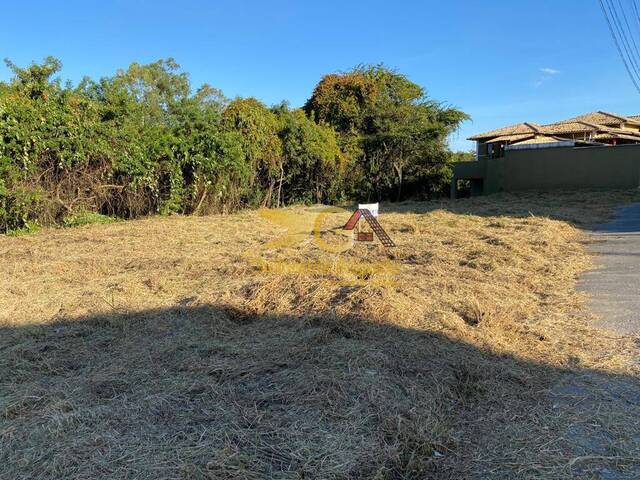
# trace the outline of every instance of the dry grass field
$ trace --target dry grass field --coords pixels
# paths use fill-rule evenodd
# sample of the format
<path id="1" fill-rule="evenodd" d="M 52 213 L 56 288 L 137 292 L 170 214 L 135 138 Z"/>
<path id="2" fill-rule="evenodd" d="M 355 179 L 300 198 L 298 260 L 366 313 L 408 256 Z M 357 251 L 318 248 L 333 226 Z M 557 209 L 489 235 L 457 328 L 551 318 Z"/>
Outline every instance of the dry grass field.
<path id="1" fill-rule="evenodd" d="M 548 392 L 565 373 L 585 371 L 608 378 L 628 378 L 638 374 L 627 360 L 635 340 L 615 338 L 592 329 L 581 295 L 574 289 L 579 274 L 591 266 L 581 227 L 607 218 L 614 206 L 639 199 L 635 192 L 502 195 L 467 200 L 383 205 L 380 220 L 398 246 L 392 250 L 361 242 L 343 253 L 332 253 L 326 245 L 345 245 L 346 237 L 335 229 L 348 218 L 348 212 L 326 214 L 320 222 L 323 250 L 310 230 L 320 208 L 292 208 L 302 223 L 294 242 L 274 242 L 287 231 L 255 212 L 203 217 L 170 217 L 43 231 L 33 235 L 0 238 L 0 479 L 78 479 L 101 478 L 171 479 L 477 479 L 572 478 L 578 465 L 587 479 L 593 459 L 582 457 L 563 432 L 578 420 L 598 425 L 628 439 L 624 418 L 609 410 L 589 419 L 575 419 L 570 404 L 554 404 Z M 599 463 L 613 462 L 623 471 L 637 460 L 634 444 L 617 440 Z M 369 264 L 392 266 L 383 273 Z M 285 267 L 264 269 L 266 263 Z"/>

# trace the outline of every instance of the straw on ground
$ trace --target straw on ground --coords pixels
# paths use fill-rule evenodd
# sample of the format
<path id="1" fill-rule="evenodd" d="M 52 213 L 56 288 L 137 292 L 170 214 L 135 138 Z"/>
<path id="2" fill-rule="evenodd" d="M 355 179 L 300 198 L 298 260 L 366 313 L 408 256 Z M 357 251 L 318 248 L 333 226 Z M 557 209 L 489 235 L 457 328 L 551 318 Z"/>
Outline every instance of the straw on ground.
<path id="1" fill-rule="evenodd" d="M 225 216 L 160 218 L 41 232 L 31 236 L 0 238 L 0 385 L 0 476 L 7 478 L 332 478 L 569 478 L 574 463 L 589 464 L 560 434 L 571 419 L 549 401 L 548 389 L 564 372 L 580 370 L 606 376 L 637 375 L 627 361 L 633 340 L 604 336 L 589 326 L 589 314 L 574 287 L 579 274 L 591 265 L 579 226 L 606 218 L 614 205 L 636 198 L 633 193 L 588 193 L 505 195 L 454 202 L 408 203 L 383 207 L 381 221 L 398 246 L 393 250 L 362 243 L 342 255 L 319 249 L 313 237 L 262 251 L 261 247 L 285 233 L 254 212 Z M 376 273 L 308 272 L 265 271 L 252 261 L 257 251 L 270 261 L 331 263 L 339 255 L 352 262 L 393 262 L 399 266 L 393 282 L 376 282 Z M 638 456 L 625 441 L 615 441 L 603 462 L 615 462 L 622 470 Z M 625 416 L 614 410 L 589 419 L 625 438 Z M 345 240 L 334 228 L 342 224 L 350 212 L 328 214 L 323 222 L 326 242 Z M 293 210 L 307 220 L 317 213 L 298 207 Z"/>

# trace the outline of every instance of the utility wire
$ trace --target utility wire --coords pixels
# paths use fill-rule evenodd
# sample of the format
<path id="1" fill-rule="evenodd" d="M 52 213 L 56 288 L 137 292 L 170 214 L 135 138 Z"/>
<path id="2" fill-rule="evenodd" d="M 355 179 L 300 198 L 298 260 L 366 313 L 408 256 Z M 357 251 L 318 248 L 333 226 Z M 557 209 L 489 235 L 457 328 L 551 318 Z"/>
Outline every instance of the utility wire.
<path id="1" fill-rule="evenodd" d="M 600 5 L 604 16 L 607 22 L 608 26 L 616 47 L 623 62 L 626 70 L 634 85 L 639 94 L 640 92 L 640 87 L 636 78 L 633 73 L 628 61 L 624 54 L 619 42 L 618 38 L 615 33 L 614 28 L 605 7 L 603 0 L 599 0 Z"/>
<path id="2" fill-rule="evenodd" d="M 638 68 L 640 57 L 640 51 L 636 42 L 635 37 L 629 24 L 627 12 L 624 6 L 622 5 L 621 0 L 618 0 L 618 4 L 622 13 L 622 16 L 624 20 L 628 34 L 632 44 L 634 52 L 634 58 L 636 66 Z"/>
<path id="3" fill-rule="evenodd" d="M 639 9 L 637 0 L 631 0 L 631 3 L 637 19 L 640 24 L 640 11 Z"/>
<path id="4" fill-rule="evenodd" d="M 629 25 L 626 16 L 625 10 L 619 0 L 618 0 L 618 4 L 621 10 L 621 14 L 618 13 L 614 4 L 614 0 L 605 0 L 609 8 L 613 21 L 615 27 L 618 32 L 618 36 L 632 68 L 635 74 L 637 79 L 640 79 L 640 51 L 639 53 L 636 45 L 635 51 L 632 45 L 632 42 L 635 47 L 635 41 L 630 29 L 626 30 L 620 19 L 622 16 L 628 28 Z M 629 41 L 629 37 L 631 37 L 631 42 Z"/>
<path id="5" fill-rule="evenodd" d="M 640 36 L 640 9 L 639 5 L 638 0 L 628 0 L 631 5 L 632 14 L 630 20 L 635 26 L 638 33 Z"/>
<path id="6" fill-rule="evenodd" d="M 622 46 L 623 49 L 626 54 L 626 59 L 628 60 L 630 68 L 633 72 L 636 79 L 640 79 L 640 71 L 638 67 L 638 64 L 634 56 L 628 39 L 625 34 L 624 29 L 621 23 L 612 0 L 605 0 L 605 4 L 608 8 L 612 23 L 617 33 L 617 37 Z"/>
<path id="7" fill-rule="evenodd" d="M 639 35 L 640 33 L 640 9 L 639 9 L 637 0 L 631 0 L 631 4 L 633 12 L 637 21 L 638 22 L 634 22 L 638 31 Z"/>

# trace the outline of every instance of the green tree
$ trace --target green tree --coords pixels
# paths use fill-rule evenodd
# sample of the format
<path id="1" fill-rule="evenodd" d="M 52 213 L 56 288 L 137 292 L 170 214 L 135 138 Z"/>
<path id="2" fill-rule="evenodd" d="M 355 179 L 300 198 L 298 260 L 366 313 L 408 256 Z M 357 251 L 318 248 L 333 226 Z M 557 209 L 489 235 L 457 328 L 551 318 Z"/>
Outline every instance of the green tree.
<path id="1" fill-rule="evenodd" d="M 280 136 L 282 145 L 283 169 L 278 188 L 277 204 L 301 202 L 330 203 L 342 199 L 343 179 L 348 166 L 348 160 L 341 150 L 334 129 L 327 125 L 317 124 L 306 116 L 301 109 L 291 110 L 284 104 L 273 109 L 280 120 Z"/>
<path id="2" fill-rule="evenodd" d="M 33 99 L 45 97 L 53 90 L 58 90 L 60 87 L 60 82 L 51 78 L 55 73 L 59 72 L 62 66 L 61 62 L 55 58 L 50 56 L 45 58 L 42 64 L 33 63 L 28 68 L 20 68 L 8 59 L 5 59 L 5 63 L 12 72 L 14 76 L 12 84 L 15 88 L 27 94 L 28 97 Z"/>
<path id="3" fill-rule="evenodd" d="M 86 186 L 88 167 L 100 157 L 104 143 L 94 135 L 99 116 L 93 104 L 68 86 L 61 86 L 60 81 L 51 77 L 60 69 L 60 62 L 50 57 L 40 65 L 35 64 L 23 69 L 7 61 L 14 74 L 13 79 L 1 89 L 0 106 L 0 169 L 2 188 L 0 199 L 5 230 L 20 228 L 43 217 L 48 221 L 57 221 L 64 212 L 72 210 L 75 204 L 67 195 L 71 191 L 78 204 L 88 196 Z"/>
<path id="4" fill-rule="evenodd" d="M 325 76 L 304 109 L 291 109 L 285 104 L 270 108 L 253 98 L 226 99 L 220 91 L 206 84 L 194 91 L 187 75 L 172 58 L 147 64 L 134 63 L 110 76 L 95 80 L 86 77 L 76 87 L 57 78 L 62 63 L 50 56 L 41 63 L 22 68 L 6 61 L 14 76 L 7 82 L 0 82 L 0 229 L 5 232 L 41 224 L 74 224 L 66 220 L 81 211 L 128 218 L 155 213 L 207 213 L 260 205 L 277 206 L 299 202 L 333 202 L 359 197 L 397 198 L 409 194 L 431 194 L 446 181 L 452 156 L 446 145 L 447 136 L 465 117 L 463 113 L 428 99 L 421 88 L 401 75 L 381 67 L 359 67 L 346 74 Z"/>
<path id="5" fill-rule="evenodd" d="M 239 98 L 230 102 L 223 112 L 221 123 L 223 130 L 227 132 L 237 132 L 242 137 L 242 147 L 247 163 L 254 174 L 248 186 L 247 199 L 251 204 L 271 205 L 276 183 L 282 178 L 283 172 L 281 143 L 278 134 L 278 120 L 275 114 L 259 101 L 253 98 Z"/>
<path id="6" fill-rule="evenodd" d="M 413 182 L 421 180 L 432 181 L 442 176 L 434 173 L 445 171 L 448 158 L 447 136 L 469 117 L 455 108 L 449 107 L 428 98 L 422 87 L 410 81 L 403 75 L 381 66 L 360 66 L 347 73 L 327 75 L 316 86 L 312 95 L 305 105 L 305 111 L 319 122 L 331 125 L 339 132 L 341 145 L 344 151 L 355 158 L 355 174 L 351 181 L 354 186 L 352 195 L 365 198 L 401 198 L 404 183 L 409 179 Z M 429 185 L 430 190 L 436 191 L 441 185 Z"/>
<path id="7" fill-rule="evenodd" d="M 476 161 L 476 153 L 474 149 L 469 151 L 461 151 L 453 152 L 451 160 L 453 163 L 471 161 Z"/>

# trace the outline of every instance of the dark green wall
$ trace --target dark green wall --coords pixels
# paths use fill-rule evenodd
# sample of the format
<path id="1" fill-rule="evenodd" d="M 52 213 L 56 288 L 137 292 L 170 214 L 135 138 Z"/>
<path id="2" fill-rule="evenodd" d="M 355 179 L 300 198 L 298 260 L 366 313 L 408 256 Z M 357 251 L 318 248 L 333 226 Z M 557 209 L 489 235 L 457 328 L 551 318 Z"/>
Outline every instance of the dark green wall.
<path id="1" fill-rule="evenodd" d="M 640 186 L 640 145 L 625 145 L 613 147 L 544 148 L 521 150 L 508 150 L 503 158 L 482 160 L 475 162 L 465 162 L 454 165 L 454 177 L 460 179 L 483 178 L 483 193 L 487 194 L 502 191 L 566 189 L 587 188 L 632 188 Z"/>

